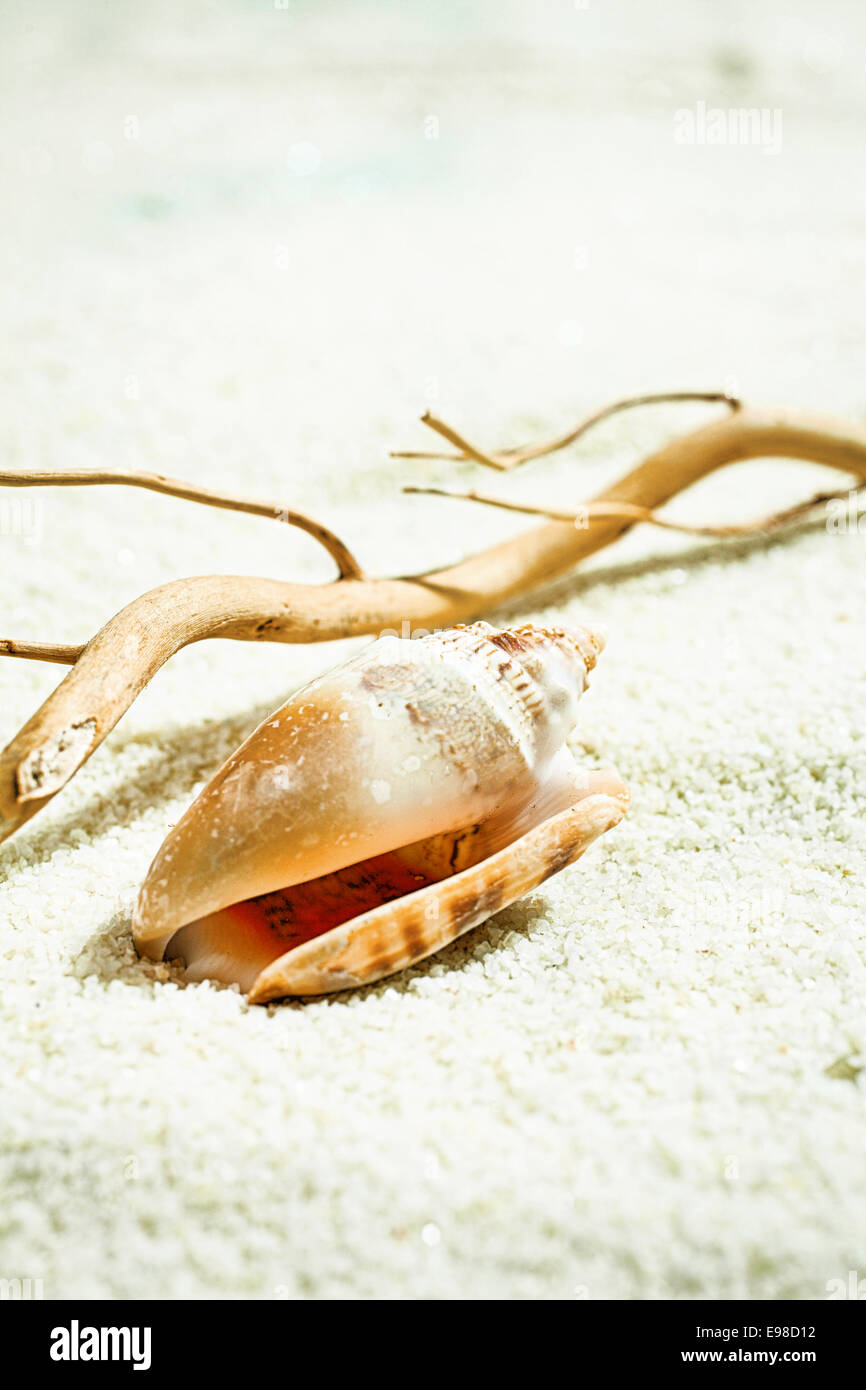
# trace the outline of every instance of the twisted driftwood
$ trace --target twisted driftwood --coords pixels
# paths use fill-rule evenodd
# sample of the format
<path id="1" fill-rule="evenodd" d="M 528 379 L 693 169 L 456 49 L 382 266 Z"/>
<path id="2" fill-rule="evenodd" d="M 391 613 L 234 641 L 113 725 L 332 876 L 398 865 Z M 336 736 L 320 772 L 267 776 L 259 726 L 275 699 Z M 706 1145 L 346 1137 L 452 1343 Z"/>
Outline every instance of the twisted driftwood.
<path id="1" fill-rule="evenodd" d="M 456 446 L 457 453 L 430 456 L 473 461 L 504 470 L 572 443 L 592 424 L 625 407 L 651 400 L 694 399 L 727 403 L 728 415 L 671 441 L 586 504 L 574 514 L 516 504 L 478 494 L 450 494 L 559 518 L 446 568 L 415 576 L 388 579 L 366 578 L 343 542 L 316 522 L 276 504 L 249 502 L 149 474 L 85 473 L 0 473 L 0 483 L 14 486 L 113 483 L 139 486 L 192 500 L 273 517 L 312 533 L 336 560 L 341 577 L 329 584 L 312 586 L 244 576 L 203 576 L 169 582 L 139 597 L 118 613 L 84 646 L 4 640 L 0 653 L 69 664 L 73 669 L 0 755 L 0 840 L 8 837 L 59 791 L 104 739 L 160 667 L 180 648 L 209 636 L 250 641 L 312 642 L 378 632 L 406 621 L 411 627 L 435 628 L 472 618 L 500 602 L 526 592 L 571 570 L 579 561 L 613 542 L 638 521 L 673 527 L 654 510 L 717 468 L 738 460 L 775 457 L 809 460 L 852 474 L 856 481 L 842 492 L 826 493 L 760 521 L 725 527 L 675 525 L 677 529 L 712 535 L 741 535 L 790 522 L 825 501 L 866 483 L 866 429 L 856 424 L 814 417 L 797 411 L 752 409 L 718 393 L 678 393 L 660 397 L 639 397 L 607 407 L 569 433 L 547 442 L 493 454 L 475 448 L 449 427 L 427 415 L 425 422 Z"/>

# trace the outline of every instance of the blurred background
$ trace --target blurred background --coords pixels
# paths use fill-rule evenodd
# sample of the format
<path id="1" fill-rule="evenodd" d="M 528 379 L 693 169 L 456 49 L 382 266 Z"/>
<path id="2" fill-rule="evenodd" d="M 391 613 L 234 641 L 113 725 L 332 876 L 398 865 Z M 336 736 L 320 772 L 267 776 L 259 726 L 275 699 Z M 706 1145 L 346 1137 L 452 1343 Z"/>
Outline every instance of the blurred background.
<path id="1" fill-rule="evenodd" d="M 279 484 L 297 505 L 356 505 L 405 479 L 387 451 L 435 442 L 414 421 L 428 406 L 490 445 L 565 426 L 594 405 L 637 390 L 730 386 L 752 398 L 858 411 L 864 404 L 859 363 L 866 191 L 861 174 L 863 9 L 853 0 L 643 4 L 638 0 L 482 0 L 338 4 L 323 0 L 150 0 L 118 5 L 70 1 L 2 8 L 4 382 L 9 403 L 1 440 L 8 465 L 155 467 L 267 492 Z M 135 515 L 170 536 L 168 551 L 148 529 L 146 549 L 123 532 L 130 499 L 102 493 L 112 534 L 86 538 L 87 563 L 116 566 L 115 584 L 134 590 L 130 549 L 151 580 L 168 568 L 208 569 L 213 533 L 190 523 L 179 556 L 175 528 L 190 517 L 179 505 L 136 496 Z M 681 115 L 751 109 L 772 120 L 772 139 L 744 145 L 683 143 Z M 396 568 L 454 550 L 431 518 L 465 518 L 465 509 L 406 500 L 403 537 L 390 537 Z M 237 567 L 287 554 L 285 540 L 261 524 L 223 520 Z M 352 535 L 363 556 L 381 556 L 381 538 Z M 296 536 L 288 548 L 316 565 L 313 545 Z M 64 517 L 80 505 L 64 494 Z"/>

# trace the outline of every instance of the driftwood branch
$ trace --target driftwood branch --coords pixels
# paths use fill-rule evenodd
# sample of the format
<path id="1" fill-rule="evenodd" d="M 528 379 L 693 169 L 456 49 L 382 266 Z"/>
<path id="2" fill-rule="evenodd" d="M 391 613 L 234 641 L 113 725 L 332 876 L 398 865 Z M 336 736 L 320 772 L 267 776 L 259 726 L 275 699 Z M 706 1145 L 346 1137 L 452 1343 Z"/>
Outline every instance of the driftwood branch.
<path id="1" fill-rule="evenodd" d="M 0 656 L 11 656 L 59 664 L 73 665 L 82 653 L 86 644 L 55 644 L 9 639 L 0 639 Z"/>
<path id="2" fill-rule="evenodd" d="M 585 418 L 574 429 L 550 439 L 499 451 L 485 451 L 472 444 L 461 434 L 429 412 L 421 416 L 421 422 L 436 433 L 455 445 L 457 452 L 392 451 L 390 457 L 406 459 L 437 459 L 455 462 L 473 461 L 500 471 L 509 471 L 531 460 L 544 456 L 568 446 L 582 437 L 595 426 L 616 414 L 629 409 L 652 404 L 693 402 L 726 404 L 733 410 L 740 409 L 741 401 L 729 393 L 712 392 L 667 392 L 641 395 L 625 398 L 607 405 Z"/>
<path id="3" fill-rule="evenodd" d="M 241 498 L 157 474 L 120 470 L 0 470 L 0 487 L 120 485 L 139 488 L 217 508 L 266 517 L 304 531 L 321 544 L 335 560 L 341 578 L 361 578 L 362 572 L 357 561 L 341 540 L 325 526 L 302 513 L 289 509 L 280 503 Z"/>
<path id="4" fill-rule="evenodd" d="M 586 529 L 592 519 L 617 519 L 636 524 L 646 523 L 675 532 L 711 538 L 728 539 L 763 533 L 771 533 L 801 521 L 829 502 L 849 497 L 852 487 L 817 494 L 784 510 L 765 515 L 753 521 L 739 523 L 713 524 L 677 522 L 661 516 L 649 508 L 626 503 L 589 502 L 572 511 L 521 502 L 471 490 L 464 491 L 431 485 L 408 485 L 403 488 L 403 493 L 433 495 L 458 500 L 469 501 L 521 514 L 542 516 Z"/>
<path id="5" fill-rule="evenodd" d="M 426 574 L 392 579 L 343 578 L 319 587 L 244 576 L 205 576 L 171 582 L 141 596 L 112 618 L 83 649 L 9 641 L 7 652 L 75 663 L 67 676 L 0 756 L 0 839 L 8 836 L 51 798 L 94 751 L 159 668 L 180 648 L 209 636 L 249 641 L 311 642 L 379 632 L 409 623 L 410 628 L 434 628 L 473 618 L 498 603 L 527 592 L 571 570 L 581 560 L 615 541 L 632 525 L 717 468 L 739 460 L 774 457 L 810 460 L 853 475 L 859 485 L 866 483 L 866 428 L 788 410 L 759 410 L 740 406 L 721 419 L 670 441 L 588 503 L 604 509 L 589 515 L 586 527 L 576 527 L 571 520 L 553 520 L 458 563 Z M 577 437 L 580 430 L 544 446 L 543 453 Z"/>

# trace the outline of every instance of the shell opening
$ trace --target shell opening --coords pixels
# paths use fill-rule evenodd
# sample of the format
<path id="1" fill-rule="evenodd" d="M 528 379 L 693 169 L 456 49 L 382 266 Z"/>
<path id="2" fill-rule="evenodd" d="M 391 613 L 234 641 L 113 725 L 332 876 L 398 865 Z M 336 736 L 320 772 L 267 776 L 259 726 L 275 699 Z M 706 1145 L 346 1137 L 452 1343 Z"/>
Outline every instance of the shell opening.
<path id="1" fill-rule="evenodd" d="M 249 994 L 267 966 L 376 908 L 404 899 L 480 865 L 552 817 L 586 798 L 601 795 L 628 800 L 626 790 L 614 773 L 578 771 L 568 750 L 562 750 L 544 784 L 518 802 L 510 802 L 484 821 L 439 834 L 290 886 L 237 902 L 178 928 L 171 938 L 165 956 L 183 961 L 188 982 L 210 979 L 238 985 Z"/>
<path id="2" fill-rule="evenodd" d="M 207 978 L 238 984 L 247 992 L 265 967 L 283 955 L 370 910 L 403 897 L 444 878 L 457 870 L 457 855 L 452 853 L 451 862 L 442 862 L 444 856 L 431 854 L 432 845 L 422 844 L 369 858 L 331 873 L 231 905 L 178 929 L 166 950 L 167 957 L 185 962 L 187 980 L 195 982 Z M 452 847 L 459 847 L 462 837 L 451 836 Z"/>

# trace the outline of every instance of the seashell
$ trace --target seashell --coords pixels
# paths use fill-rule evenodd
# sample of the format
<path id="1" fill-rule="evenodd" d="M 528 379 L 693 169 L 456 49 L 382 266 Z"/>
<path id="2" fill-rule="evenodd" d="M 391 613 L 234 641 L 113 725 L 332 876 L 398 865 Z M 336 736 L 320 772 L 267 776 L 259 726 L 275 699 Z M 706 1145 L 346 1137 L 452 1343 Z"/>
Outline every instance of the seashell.
<path id="1" fill-rule="evenodd" d="M 146 956 L 181 958 L 189 981 L 210 978 L 239 984 L 253 1002 L 336 991 L 367 984 L 425 958 L 577 859 L 598 836 L 618 823 L 628 806 L 628 792 L 615 774 L 579 771 L 565 742 L 576 721 L 578 701 L 604 642 L 591 628 L 496 628 L 480 622 L 415 639 L 385 636 L 300 691 L 260 725 L 214 776 L 160 847 L 142 888 L 134 918 L 135 945 Z"/>

